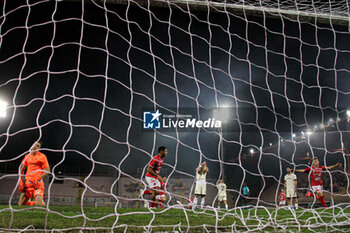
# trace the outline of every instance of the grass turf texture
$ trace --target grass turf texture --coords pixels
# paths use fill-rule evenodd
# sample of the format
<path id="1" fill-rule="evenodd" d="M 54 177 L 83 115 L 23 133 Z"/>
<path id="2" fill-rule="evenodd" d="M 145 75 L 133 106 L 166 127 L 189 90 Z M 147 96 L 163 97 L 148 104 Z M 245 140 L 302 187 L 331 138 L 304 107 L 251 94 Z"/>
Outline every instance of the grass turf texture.
<path id="1" fill-rule="evenodd" d="M 113 230 L 113 232 L 123 232 L 127 227 L 127 232 L 137 232 L 149 230 L 154 231 L 177 231 L 202 232 L 207 230 L 211 232 L 220 231 L 224 232 L 257 230 L 268 231 L 284 231 L 286 229 L 292 232 L 307 232 L 313 230 L 320 232 L 333 231 L 338 230 L 347 232 L 350 231 L 350 208 L 318 209 L 320 210 L 297 210 L 294 215 L 291 211 L 284 209 L 238 209 L 227 211 L 221 210 L 216 213 L 211 210 L 198 210 L 194 212 L 191 210 L 187 210 L 186 215 L 183 209 L 154 210 L 153 214 L 147 209 L 121 208 L 117 209 L 117 214 L 115 214 L 114 208 L 106 207 L 84 207 L 84 216 L 80 206 L 50 206 L 49 210 L 45 208 L 35 208 L 12 206 L 13 210 L 9 209 L 9 206 L 0 206 L 0 231 L 18 231 L 22 229 L 26 229 L 36 232 L 55 229 L 59 231 L 73 232 L 77 232 L 82 229 L 86 232 L 90 230 L 96 232 L 104 232 Z M 299 224 L 302 228 L 297 228 Z M 188 222 L 186 218 L 187 213 Z"/>

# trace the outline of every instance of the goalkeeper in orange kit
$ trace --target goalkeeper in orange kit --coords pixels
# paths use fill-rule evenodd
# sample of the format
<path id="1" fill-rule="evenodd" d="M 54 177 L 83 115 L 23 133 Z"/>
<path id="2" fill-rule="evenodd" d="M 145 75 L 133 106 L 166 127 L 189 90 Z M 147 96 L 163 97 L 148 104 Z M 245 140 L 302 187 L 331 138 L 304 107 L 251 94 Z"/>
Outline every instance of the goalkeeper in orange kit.
<path id="1" fill-rule="evenodd" d="M 44 195 L 44 179 L 50 172 L 50 168 L 47 159 L 45 155 L 39 151 L 42 146 L 42 142 L 37 142 L 32 145 L 31 152 L 26 155 L 22 161 L 20 166 L 20 170 L 21 178 L 19 184 L 19 190 L 21 193 L 19 200 L 18 205 L 33 205 L 40 206 L 44 205 L 43 197 Z M 25 178 L 25 182 L 23 179 L 23 175 L 26 168 Z M 32 196 L 34 196 L 34 201 L 29 201 Z"/>

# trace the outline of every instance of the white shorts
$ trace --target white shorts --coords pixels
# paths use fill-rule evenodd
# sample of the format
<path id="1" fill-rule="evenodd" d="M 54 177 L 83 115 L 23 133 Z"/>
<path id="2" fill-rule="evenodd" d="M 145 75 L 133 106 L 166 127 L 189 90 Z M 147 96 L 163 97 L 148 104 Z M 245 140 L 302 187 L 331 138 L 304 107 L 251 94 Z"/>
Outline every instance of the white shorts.
<path id="1" fill-rule="evenodd" d="M 166 198 L 165 194 L 161 194 L 163 195 L 158 195 L 156 196 L 156 200 L 161 200 L 162 198 Z"/>
<path id="2" fill-rule="evenodd" d="M 311 187 L 313 192 L 318 192 L 322 191 L 322 186 L 320 185 L 316 185 L 318 186 L 313 186 Z"/>
<path id="3" fill-rule="evenodd" d="M 287 188 L 286 191 L 286 198 L 296 198 L 297 196 L 296 192 L 295 192 L 294 188 Z"/>
<path id="4" fill-rule="evenodd" d="M 285 199 L 284 201 L 280 201 L 280 205 L 285 205 L 286 203 Z"/>
<path id="5" fill-rule="evenodd" d="M 195 190 L 195 194 L 198 195 L 206 195 L 206 184 L 204 183 L 196 183 Z"/>
<path id="6" fill-rule="evenodd" d="M 223 201 L 227 201 L 227 196 L 225 195 L 219 195 L 218 197 L 218 201 L 221 201 L 219 202 Z"/>
<path id="7" fill-rule="evenodd" d="M 150 189 L 160 189 L 160 185 L 161 187 L 159 180 L 151 177 L 146 176 L 145 178 L 147 182 Z"/>

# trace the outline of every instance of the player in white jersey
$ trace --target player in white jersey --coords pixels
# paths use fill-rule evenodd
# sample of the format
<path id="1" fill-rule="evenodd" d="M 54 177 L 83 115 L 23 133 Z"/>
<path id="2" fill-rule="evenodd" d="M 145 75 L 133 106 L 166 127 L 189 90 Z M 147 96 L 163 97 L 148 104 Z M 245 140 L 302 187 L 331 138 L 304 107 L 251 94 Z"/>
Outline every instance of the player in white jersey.
<path id="1" fill-rule="evenodd" d="M 298 209 L 297 189 L 297 178 L 295 174 L 291 172 L 293 171 L 291 167 L 287 166 L 288 167 L 286 169 L 287 173 L 284 178 L 285 191 L 287 200 L 290 207 L 292 206 L 292 201 L 295 205 L 295 208 Z"/>
<path id="2" fill-rule="evenodd" d="M 219 184 L 217 185 L 218 191 L 218 208 L 221 208 L 221 202 L 223 201 L 225 205 L 225 209 L 228 210 L 227 200 L 226 189 L 226 185 L 223 181 L 222 178 L 220 181 L 219 179 Z"/>
<path id="3" fill-rule="evenodd" d="M 209 170 L 206 164 L 206 162 L 203 162 L 196 170 L 196 180 L 195 193 L 194 206 L 196 206 L 198 202 L 198 197 L 201 197 L 201 208 L 203 208 L 205 202 L 206 190 L 206 176 Z"/>

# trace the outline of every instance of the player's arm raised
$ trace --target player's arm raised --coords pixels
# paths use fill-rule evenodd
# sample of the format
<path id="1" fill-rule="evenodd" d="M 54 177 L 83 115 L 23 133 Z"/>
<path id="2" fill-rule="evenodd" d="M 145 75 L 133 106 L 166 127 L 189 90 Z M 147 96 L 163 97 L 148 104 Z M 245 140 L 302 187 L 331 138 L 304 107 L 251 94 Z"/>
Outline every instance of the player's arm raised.
<path id="1" fill-rule="evenodd" d="M 306 169 L 295 169 L 295 172 L 303 173 L 306 172 Z"/>
<path id="2" fill-rule="evenodd" d="M 203 164 L 205 167 L 205 171 L 207 174 L 209 170 L 206 164 L 206 162 L 203 162 Z"/>
<path id="3" fill-rule="evenodd" d="M 327 168 L 328 170 L 332 169 L 336 167 L 340 167 L 341 162 L 340 164 L 338 161 L 338 163 L 331 166 L 328 166 Z"/>

